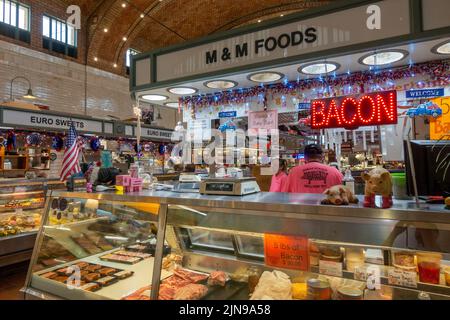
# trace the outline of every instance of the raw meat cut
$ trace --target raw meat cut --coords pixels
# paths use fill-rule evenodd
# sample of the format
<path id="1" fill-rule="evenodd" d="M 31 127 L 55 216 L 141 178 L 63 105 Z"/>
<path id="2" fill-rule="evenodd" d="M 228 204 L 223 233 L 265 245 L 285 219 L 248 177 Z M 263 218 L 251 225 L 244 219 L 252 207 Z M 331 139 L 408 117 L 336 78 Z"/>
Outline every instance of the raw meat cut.
<path id="1" fill-rule="evenodd" d="M 188 285 L 183 287 L 179 289 L 176 293 L 174 297 L 174 300 L 198 300 L 200 299 L 207 293 L 208 289 L 206 286 L 198 284 L 190 284 Z"/>
<path id="2" fill-rule="evenodd" d="M 213 286 L 225 286 L 226 282 L 228 279 L 228 278 L 225 272 L 221 271 L 213 271 L 215 272 L 211 272 L 211 273 L 208 280 L 208 285 Z"/>

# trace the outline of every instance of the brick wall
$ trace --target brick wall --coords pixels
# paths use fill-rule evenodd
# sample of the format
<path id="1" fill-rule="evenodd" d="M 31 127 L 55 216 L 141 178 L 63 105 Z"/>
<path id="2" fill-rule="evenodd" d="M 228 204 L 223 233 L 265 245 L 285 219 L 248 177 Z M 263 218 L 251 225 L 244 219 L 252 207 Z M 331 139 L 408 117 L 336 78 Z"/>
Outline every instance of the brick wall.
<path id="1" fill-rule="evenodd" d="M 127 78 L 58 57 L 0 40 L 0 101 L 9 101 L 10 81 L 16 76 L 26 76 L 31 82 L 34 95 L 38 97 L 37 103 L 49 106 L 50 110 L 101 117 L 109 114 L 123 119 L 132 116 L 131 100 L 129 90 L 129 82 Z M 176 126 L 177 113 L 176 109 L 160 108 L 162 119 L 157 125 L 172 129 Z M 27 84 L 18 80 L 14 85 L 13 96 L 19 97 L 25 94 L 27 89 Z"/>

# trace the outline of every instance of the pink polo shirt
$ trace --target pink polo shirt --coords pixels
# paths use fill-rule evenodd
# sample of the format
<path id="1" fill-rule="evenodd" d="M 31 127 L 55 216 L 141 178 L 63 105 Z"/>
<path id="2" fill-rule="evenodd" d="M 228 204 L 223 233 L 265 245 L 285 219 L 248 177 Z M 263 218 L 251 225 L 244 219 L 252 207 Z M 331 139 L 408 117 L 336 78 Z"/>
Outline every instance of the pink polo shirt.
<path id="1" fill-rule="evenodd" d="M 288 176 L 285 172 L 281 172 L 278 174 L 276 174 L 272 176 L 271 184 L 269 192 L 282 192 L 282 189 L 287 180 Z"/>
<path id="2" fill-rule="evenodd" d="M 310 162 L 303 165 L 293 168 L 290 172 L 287 180 L 282 189 L 282 192 L 299 193 L 312 193 L 314 194 L 323 193 L 326 189 L 336 185 L 342 184 L 343 175 L 335 168 L 318 162 Z"/>

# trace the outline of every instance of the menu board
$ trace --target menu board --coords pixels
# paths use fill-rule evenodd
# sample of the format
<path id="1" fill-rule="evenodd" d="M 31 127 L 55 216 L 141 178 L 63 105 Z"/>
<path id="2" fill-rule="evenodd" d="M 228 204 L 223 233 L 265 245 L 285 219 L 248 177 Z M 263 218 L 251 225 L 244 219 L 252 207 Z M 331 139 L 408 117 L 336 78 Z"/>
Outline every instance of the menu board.
<path id="1" fill-rule="evenodd" d="M 264 234 L 264 242 L 265 264 L 272 267 L 308 271 L 308 238 L 305 236 L 296 236 L 272 234 Z"/>

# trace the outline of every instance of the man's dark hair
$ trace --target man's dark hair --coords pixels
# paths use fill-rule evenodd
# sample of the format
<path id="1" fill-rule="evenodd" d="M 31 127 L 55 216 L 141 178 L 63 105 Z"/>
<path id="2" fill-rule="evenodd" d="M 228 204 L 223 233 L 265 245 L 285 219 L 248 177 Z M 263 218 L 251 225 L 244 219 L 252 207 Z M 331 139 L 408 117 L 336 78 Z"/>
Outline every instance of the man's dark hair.
<path id="1" fill-rule="evenodd" d="M 305 145 L 304 154 L 305 158 L 308 159 L 314 159 L 321 158 L 323 151 L 320 145 L 314 144 L 310 144 L 306 146 Z"/>

